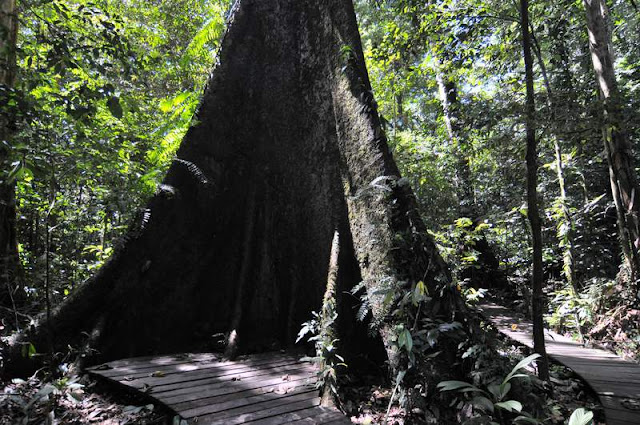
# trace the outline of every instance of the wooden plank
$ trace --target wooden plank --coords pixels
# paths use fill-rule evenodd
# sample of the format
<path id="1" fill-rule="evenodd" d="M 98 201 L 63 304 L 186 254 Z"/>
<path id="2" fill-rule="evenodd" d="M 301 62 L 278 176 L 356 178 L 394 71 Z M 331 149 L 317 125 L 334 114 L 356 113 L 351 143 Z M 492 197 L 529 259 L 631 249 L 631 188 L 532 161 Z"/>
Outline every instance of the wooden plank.
<path id="1" fill-rule="evenodd" d="M 283 366 L 299 364 L 296 361 L 288 359 L 267 365 L 260 369 L 249 366 L 243 366 L 240 368 L 228 370 L 200 370 L 167 375 L 158 377 L 148 376 L 131 380 L 123 381 L 129 386 L 140 389 L 149 386 L 154 387 L 158 387 L 171 384 L 196 381 L 203 379 L 217 377 L 231 377 L 236 376 L 241 377 L 243 373 L 251 372 L 255 370 L 265 370 L 272 369 Z"/>
<path id="2" fill-rule="evenodd" d="M 638 415 L 631 412 L 622 412 L 617 410 L 611 409 L 605 409 L 606 421 L 607 425 L 636 425 L 640 424 Z"/>
<path id="3" fill-rule="evenodd" d="M 318 391 L 312 386 L 301 386 L 288 393 L 280 394 L 273 392 L 265 393 L 249 396 L 239 397 L 224 403 L 205 403 L 201 405 L 183 409 L 178 407 L 175 409 L 183 418 L 189 418 L 215 415 L 216 420 L 259 411 L 269 408 L 311 398 L 318 396 Z M 251 399 L 251 403 L 243 403 L 242 400 Z M 231 404 L 231 407 L 226 408 L 224 407 Z"/>
<path id="4" fill-rule="evenodd" d="M 113 361 L 90 367 L 85 370 L 90 371 L 94 371 L 104 373 L 108 373 L 113 372 L 117 373 L 123 371 L 132 373 L 140 369 L 150 368 L 197 362 L 219 361 L 221 356 L 209 353 L 185 353 L 166 356 L 149 356 L 127 359 Z"/>
<path id="5" fill-rule="evenodd" d="M 200 394 L 194 393 L 166 398 L 167 397 L 159 397 L 163 402 L 170 403 L 181 409 L 199 406 L 206 404 L 209 405 L 222 401 L 220 397 L 230 395 L 224 401 L 245 397 L 257 394 L 269 393 L 286 388 L 303 387 L 315 388 L 315 382 L 312 382 L 308 376 L 299 376 L 290 381 L 284 381 L 280 378 L 264 381 L 256 381 L 244 384 L 240 383 L 234 383 L 210 390 L 208 389 Z"/>
<path id="6" fill-rule="evenodd" d="M 103 376 L 117 380 L 121 378 L 128 377 L 138 378 L 147 376 L 156 371 L 160 371 L 166 374 L 187 372 L 196 370 L 211 369 L 229 370 L 237 368 L 250 367 L 258 367 L 262 365 L 270 364 L 276 361 L 281 361 L 288 360 L 292 362 L 296 362 L 300 360 L 292 356 L 283 356 L 276 358 L 263 358 L 252 361 L 244 361 L 242 362 L 217 360 L 187 361 L 165 365 L 158 365 L 148 362 L 135 369 L 131 370 L 120 368 L 116 368 L 105 370 L 89 370 L 92 372 L 101 374 Z"/>
<path id="7" fill-rule="evenodd" d="M 587 358 L 583 359 L 579 357 L 573 356 L 563 356 L 559 355 L 555 357 L 560 361 L 564 360 L 569 361 L 577 365 L 583 364 L 588 366 L 592 366 L 612 368 L 627 368 L 631 365 L 635 365 L 636 364 L 619 358 L 609 358 L 599 359 Z"/>
<path id="8" fill-rule="evenodd" d="M 623 400 L 627 398 L 640 400 L 640 365 L 626 361 L 612 353 L 597 348 L 587 348 L 562 336 L 549 332 L 545 339 L 548 354 L 552 358 L 570 368 L 584 379 L 597 394 L 603 406 L 608 425 L 640 425 L 640 410 L 627 406 L 636 406 L 633 402 L 625 406 Z M 483 305 L 479 310 L 505 335 L 530 347 L 533 345 L 530 333 L 531 325 L 522 319 L 508 317 L 509 311 L 504 307 L 493 305 Z M 518 323 L 516 332 L 509 326 L 514 323 Z"/>
<path id="9" fill-rule="evenodd" d="M 232 394 L 236 397 L 211 397 L 198 399 L 183 403 L 170 403 L 176 410 L 181 412 L 205 406 L 207 406 L 208 413 L 213 413 L 240 407 L 276 398 L 280 395 L 291 394 L 295 392 L 306 392 L 315 390 L 315 385 L 306 383 L 306 379 L 302 379 L 282 386 L 274 385 L 266 385 L 261 387 Z"/>
<path id="10" fill-rule="evenodd" d="M 321 399 L 314 390 L 309 392 L 303 393 L 283 397 L 235 409 L 209 414 L 204 413 L 194 414 L 195 411 L 178 412 L 182 417 L 196 420 L 198 424 L 206 423 L 212 425 L 231 425 L 242 424 L 260 419 L 276 416 L 286 413 L 318 405 Z"/>
<path id="11" fill-rule="evenodd" d="M 149 390 L 155 395 L 168 396 L 192 392 L 191 388 L 197 391 L 202 390 L 202 387 L 211 385 L 212 388 L 220 387 L 220 383 L 225 384 L 229 382 L 239 381 L 241 382 L 245 379 L 260 377 L 271 377 L 289 373 L 294 373 L 298 374 L 306 372 L 310 378 L 315 376 L 315 370 L 304 368 L 299 365 L 290 365 L 288 366 L 276 367 L 268 369 L 262 369 L 255 371 L 246 372 L 241 374 L 232 374 L 211 376 L 204 379 L 182 381 L 165 385 L 155 386 Z"/>
<path id="12" fill-rule="evenodd" d="M 262 387 L 245 391 L 241 393 L 232 393 L 220 396 L 216 398 L 215 403 L 222 403 L 242 399 L 242 397 L 248 397 L 264 395 L 269 395 L 268 399 L 273 399 L 283 395 L 274 394 L 276 392 L 269 392 L 267 387 Z M 316 390 L 314 385 L 310 385 L 306 390 L 301 389 L 297 392 L 313 392 L 317 394 L 317 390 Z M 285 396 L 293 395 L 293 393 L 290 393 Z M 216 409 L 212 407 L 212 413 Z M 184 408 L 183 413 L 188 410 Z M 265 397 L 265 402 L 267 399 Z"/>
<path id="13" fill-rule="evenodd" d="M 333 420 L 346 419 L 342 414 L 334 410 L 319 406 L 315 406 L 308 408 L 286 413 L 274 417 L 262 419 L 250 422 L 251 425 L 277 425 L 306 423 L 301 421 L 311 420 L 313 422 L 305 422 L 319 425 Z"/>
<path id="14" fill-rule="evenodd" d="M 617 397 L 613 396 L 600 396 L 600 400 L 605 408 L 609 409 L 618 410 L 625 412 L 633 412 L 640 413 L 640 399 L 638 398 Z"/>
<path id="15" fill-rule="evenodd" d="M 350 424 L 351 422 L 344 414 L 334 409 L 330 409 L 319 406 L 305 409 L 296 412 L 292 412 L 289 417 L 279 416 L 273 419 L 269 418 L 252 422 L 251 425 L 274 425 L 278 424 L 295 425 L 320 425 L 334 422 L 344 424 Z M 284 422 L 281 420 L 286 420 L 293 417 L 298 418 L 288 422 Z M 278 422 L 274 421 L 276 418 Z"/>
<path id="16" fill-rule="evenodd" d="M 113 361 L 90 367 L 86 369 L 87 371 L 104 373 L 108 374 L 115 373 L 134 373 L 140 369 L 148 369 L 155 370 L 155 368 L 174 365 L 203 362 L 230 362 L 229 360 L 223 359 L 221 355 L 210 353 L 177 353 L 172 355 L 156 356 L 147 356 L 118 360 Z M 286 357 L 292 357 L 296 358 L 303 357 L 292 353 L 272 352 L 268 352 L 249 356 L 242 356 L 232 361 L 234 363 L 247 363 Z"/>
<path id="17" fill-rule="evenodd" d="M 256 370 L 263 368 L 268 368 L 272 366 L 286 364 L 299 364 L 298 359 L 288 358 L 277 360 L 263 360 L 264 363 L 253 364 L 239 363 L 227 363 L 223 364 L 205 363 L 177 365 L 177 371 L 175 365 L 168 368 L 163 368 L 151 369 L 142 373 L 130 374 L 111 376 L 102 373 L 102 375 L 112 379 L 120 381 L 124 380 L 129 381 L 151 377 L 158 375 L 165 377 L 173 375 L 190 376 L 197 374 L 197 372 L 204 372 L 214 374 L 221 372 L 236 372 L 240 373 L 245 371 Z"/>
<path id="18" fill-rule="evenodd" d="M 105 367 L 94 367 L 86 370 L 92 374 L 144 392 L 170 408 L 184 418 L 198 424 L 239 424 L 248 423 L 259 425 L 307 423 L 320 424 L 347 424 L 351 422 L 334 408 L 319 407 L 318 391 L 315 387 L 316 375 L 315 365 L 299 362 L 298 356 L 284 353 L 271 353 L 250 357 L 241 361 L 221 360 L 214 354 L 200 353 L 126 359 L 108 363 Z M 162 372 L 156 376 L 152 376 L 155 372 Z"/>
<path id="19" fill-rule="evenodd" d="M 151 391 L 154 395 L 166 399 L 170 399 L 174 397 L 187 396 L 193 393 L 202 393 L 210 390 L 212 391 L 229 385 L 230 383 L 239 382 L 248 387 L 257 382 L 268 381 L 280 381 L 284 375 L 290 375 L 291 379 L 304 376 L 310 379 L 315 378 L 315 371 L 310 371 L 307 369 L 301 368 L 297 365 L 267 370 L 260 370 L 244 374 L 239 376 L 225 377 L 215 377 L 208 379 L 190 382 L 187 387 L 182 383 L 174 384 L 170 386 L 152 388 Z"/>
<path id="20" fill-rule="evenodd" d="M 350 419 L 345 417 L 345 418 L 337 420 L 332 421 L 324 424 L 325 425 L 348 425 L 352 424 L 352 423 Z"/>
<path id="21" fill-rule="evenodd" d="M 196 400 L 208 399 L 234 393 L 245 392 L 252 390 L 257 390 L 263 388 L 267 390 L 271 387 L 275 387 L 279 385 L 283 385 L 294 382 L 298 385 L 306 385 L 308 384 L 315 385 L 315 378 L 309 377 L 308 374 L 299 374 L 295 375 L 291 375 L 289 381 L 283 381 L 282 377 L 274 377 L 270 379 L 257 379 L 249 381 L 232 382 L 230 381 L 211 387 L 201 387 L 199 391 L 168 395 L 164 394 L 154 395 L 166 403 L 170 403 L 173 405 L 180 405 L 189 403 Z"/>

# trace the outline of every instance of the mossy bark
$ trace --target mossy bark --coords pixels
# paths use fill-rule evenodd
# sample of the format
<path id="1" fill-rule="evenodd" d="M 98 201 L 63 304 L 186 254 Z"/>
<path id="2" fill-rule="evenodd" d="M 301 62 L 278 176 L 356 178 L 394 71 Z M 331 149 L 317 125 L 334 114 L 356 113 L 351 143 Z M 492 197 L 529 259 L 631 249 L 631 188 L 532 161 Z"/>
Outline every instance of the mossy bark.
<path id="1" fill-rule="evenodd" d="M 339 338 L 345 351 L 368 350 L 359 343 L 366 339 L 354 319 L 353 303 L 345 293 L 363 280 L 372 302 L 373 321 L 381 336 L 392 370 L 402 367 L 403 358 L 394 342 L 394 319 L 378 291 L 384 286 L 400 291 L 423 279 L 435 298 L 429 314 L 451 316 L 455 299 L 448 287 L 448 271 L 418 214 L 413 193 L 400 177 L 380 125 L 367 75 L 351 0 L 242 0 L 235 5 L 216 65 L 195 118 L 162 185 L 132 227 L 127 243 L 93 279 L 83 285 L 57 310 L 48 326 L 40 324 L 33 335 L 23 337 L 41 347 L 50 328 L 58 349 L 83 342 L 83 333 L 91 335 L 90 344 L 98 353 L 92 362 L 155 353 L 207 348 L 213 334 L 235 331 L 233 352 L 263 350 L 291 345 L 301 323 L 309 319 L 312 310 L 320 311 L 327 280 L 333 236 L 336 231 L 341 235 L 334 287 L 340 303 Z"/>
<path id="2" fill-rule="evenodd" d="M 612 195 L 616 206 L 619 237 L 623 254 L 631 273 L 633 284 L 638 289 L 637 281 L 640 277 L 640 257 L 638 253 L 640 246 L 640 189 L 635 169 L 632 145 L 628 136 L 624 116 L 624 103 L 617 84 L 614 66 L 614 59 L 609 18 L 609 11 L 605 0 L 583 0 L 586 16 L 586 23 L 593 66 L 602 102 L 603 140 L 608 163 Z M 640 292 L 633 301 L 640 304 Z"/>

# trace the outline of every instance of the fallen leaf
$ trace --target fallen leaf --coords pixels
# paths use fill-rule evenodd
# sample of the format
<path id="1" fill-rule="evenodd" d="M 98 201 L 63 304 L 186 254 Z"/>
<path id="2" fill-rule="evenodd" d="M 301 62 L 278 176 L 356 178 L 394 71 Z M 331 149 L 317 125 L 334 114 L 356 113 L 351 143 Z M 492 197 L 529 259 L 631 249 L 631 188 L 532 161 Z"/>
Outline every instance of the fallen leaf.
<path id="1" fill-rule="evenodd" d="M 635 410 L 640 410 L 640 400 L 630 399 L 625 399 L 621 401 L 622 406 L 626 408 L 626 409 Z"/>
<path id="2" fill-rule="evenodd" d="M 102 371 L 103 370 L 109 370 L 113 368 L 107 364 L 103 364 L 94 368 L 94 370 Z"/>

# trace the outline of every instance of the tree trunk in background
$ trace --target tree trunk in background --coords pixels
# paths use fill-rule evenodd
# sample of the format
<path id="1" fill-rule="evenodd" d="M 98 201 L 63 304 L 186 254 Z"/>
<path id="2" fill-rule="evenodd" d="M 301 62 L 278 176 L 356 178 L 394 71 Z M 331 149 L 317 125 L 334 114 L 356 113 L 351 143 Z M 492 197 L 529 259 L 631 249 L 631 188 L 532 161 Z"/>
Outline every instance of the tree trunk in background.
<path id="1" fill-rule="evenodd" d="M 11 168 L 10 148 L 14 122 L 13 113 L 6 104 L 12 93 L 16 75 L 16 48 L 18 20 L 15 0 L 0 0 L 0 104 L 4 105 L 0 113 L 0 275 L 0 305 L 9 306 L 15 309 L 15 302 L 14 295 L 17 286 L 16 282 L 21 277 L 16 234 L 16 217 L 15 184 L 8 179 Z"/>
<path id="2" fill-rule="evenodd" d="M 573 297 L 577 299 L 579 292 L 579 287 L 576 276 L 575 269 L 574 250 L 573 246 L 574 240 L 574 222 L 569 207 L 569 202 L 566 191 L 566 181 L 564 171 L 564 164 L 559 140 L 563 139 L 565 126 L 555 126 L 554 132 L 558 135 L 554 138 L 555 164 L 559 188 L 559 196 L 556 200 L 556 208 L 560 211 L 555 216 L 557 223 L 557 230 L 556 234 L 558 238 L 560 247 L 563 251 L 563 267 L 562 272 L 566 279 Z M 556 112 L 558 108 L 548 75 L 546 66 L 543 58 L 542 51 L 532 28 L 531 31 L 531 38 L 535 52 L 542 75 L 547 94 L 547 103 L 551 113 L 551 122 L 555 124 L 557 119 Z M 581 343 L 584 341 L 583 331 L 578 314 L 574 314 L 576 325 L 576 329 L 579 334 Z M 565 74 L 565 81 L 570 81 L 570 75 L 568 79 Z"/>
<path id="3" fill-rule="evenodd" d="M 470 148 L 466 139 L 463 134 L 461 127 L 460 107 L 458 96 L 457 86 L 455 82 L 449 78 L 445 71 L 438 69 L 436 75 L 443 112 L 443 116 L 448 136 L 456 158 L 456 192 L 460 205 L 460 217 L 476 218 L 478 214 L 474 194 L 474 189 L 469 162 L 468 151 Z"/>
<path id="4" fill-rule="evenodd" d="M 520 0 L 520 13 L 524 62 L 525 66 L 526 92 L 526 126 L 527 148 L 526 154 L 527 174 L 527 192 L 528 214 L 532 234 L 533 256 L 532 290 L 533 294 L 532 305 L 534 330 L 533 328 L 534 351 L 543 357 L 538 361 L 538 373 L 541 380 L 549 380 L 549 370 L 544 338 L 543 310 L 544 306 L 543 280 L 542 243 L 542 234 L 537 192 L 537 171 L 538 167 L 537 158 L 537 143 L 535 131 L 535 107 L 533 77 L 533 63 L 531 51 L 531 40 L 529 31 L 528 0 Z"/>
<path id="5" fill-rule="evenodd" d="M 187 133 L 163 183 L 129 231 L 128 242 L 96 276 L 81 287 L 52 315 L 50 326 L 57 349 L 83 343 L 82 331 L 91 335 L 90 345 L 101 353 L 93 362 L 154 353 L 207 349 L 212 334 L 233 332 L 233 352 L 265 350 L 291 345 L 302 322 L 310 319 L 312 310 L 319 311 L 326 288 L 332 243 L 336 230 L 340 235 L 334 292 L 338 297 L 363 281 L 370 300 L 374 326 L 378 330 L 392 370 L 401 369 L 407 358 L 397 349 L 394 303 L 384 302 L 386 288 L 398 296 L 424 280 L 433 299 L 421 311 L 448 321 L 460 306 L 458 294 L 450 284 L 449 273 L 419 215 L 413 191 L 400 178 L 375 109 L 351 0 L 240 0 L 233 9 L 218 61 L 207 86 L 194 124 Z M 341 348 L 367 352 L 366 330 L 356 327 L 352 296 L 338 300 Z M 433 387 L 438 382 L 437 373 L 451 374 L 449 363 L 457 347 L 437 347 L 444 352 L 431 361 Z M 23 337 L 41 348 L 48 328 L 40 323 L 34 335 Z"/>
<path id="6" fill-rule="evenodd" d="M 447 132 L 456 160 L 456 193 L 459 203 L 459 217 L 469 218 L 473 223 L 473 230 L 479 223 L 480 214 L 475 200 L 474 187 L 470 166 L 469 153 L 470 148 L 469 143 L 464 134 L 461 123 L 460 104 L 456 82 L 452 80 L 442 66 L 438 63 L 436 67 L 436 79 L 438 84 L 444 119 Z M 461 279 L 468 279 L 474 287 L 493 288 L 506 288 L 508 284 L 505 273 L 499 267 L 499 262 L 483 232 L 474 243 L 464 249 L 476 250 L 479 254 L 477 263 L 462 270 Z"/>
<path id="7" fill-rule="evenodd" d="M 632 148 L 626 130 L 626 123 L 624 122 L 621 96 L 618 90 L 614 69 L 614 61 L 609 24 L 609 12 L 604 0 L 583 0 L 585 8 L 590 50 L 595 73 L 603 106 L 603 139 L 609 165 L 611 188 L 617 211 L 619 235 L 624 255 L 634 281 L 639 278 L 640 264 L 638 249 L 640 242 L 639 217 L 640 210 L 639 187 L 635 171 Z"/>

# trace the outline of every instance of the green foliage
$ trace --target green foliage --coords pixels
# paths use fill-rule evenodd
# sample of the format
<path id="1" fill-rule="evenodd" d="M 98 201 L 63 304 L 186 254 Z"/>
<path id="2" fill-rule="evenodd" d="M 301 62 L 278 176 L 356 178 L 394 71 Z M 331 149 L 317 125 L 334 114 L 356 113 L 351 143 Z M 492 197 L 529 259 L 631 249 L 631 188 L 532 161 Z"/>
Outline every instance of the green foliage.
<path id="1" fill-rule="evenodd" d="M 510 381 L 516 378 L 529 378 L 528 374 L 518 373 L 524 368 L 540 357 L 537 353 L 525 358 L 515 365 L 509 374 L 505 376 L 502 380 L 487 385 L 486 388 L 481 388 L 467 382 L 461 381 L 446 381 L 440 382 L 437 386 L 441 392 L 454 391 L 464 398 L 482 418 L 497 423 L 504 423 L 501 411 L 514 414 L 519 414 L 519 416 L 513 416 L 513 423 L 542 423 L 523 411 L 523 406 L 521 402 L 511 399 L 506 399 L 510 391 L 512 386 Z"/>
<path id="2" fill-rule="evenodd" d="M 21 407 L 21 415 L 15 419 L 19 420 L 18 423 L 26 425 L 33 422 L 37 418 L 42 416 L 42 410 L 48 413 L 46 416 L 54 418 L 53 412 L 57 404 L 63 403 L 75 405 L 82 400 L 84 384 L 79 383 L 79 377 L 69 377 L 65 376 L 48 383 L 42 383 L 37 381 L 35 377 L 30 378 L 29 382 L 19 379 L 13 379 L 12 383 L 19 387 L 32 385 L 37 382 L 40 385 L 39 390 L 30 396 L 22 395 L 19 390 L 13 395 L 12 400 Z"/>
<path id="3" fill-rule="evenodd" d="M 3 116 L 11 117 L 14 129 L 11 139 L 5 142 L 12 166 L 0 176 L 2 180 L 16 183 L 17 225 L 19 249 L 25 276 L 22 284 L 13 289 L 25 295 L 16 297 L 27 301 L 20 307 L 25 314 L 36 314 L 43 304 L 45 280 L 49 285 L 54 305 L 71 293 L 111 256 L 138 210 L 154 192 L 173 158 L 183 136 L 190 125 L 224 29 L 229 0 L 189 0 L 148 2 L 35 0 L 21 1 L 17 56 L 18 72 L 14 89 L 0 91 Z"/>
<path id="4" fill-rule="evenodd" d="M 569 421 L 568 425 L 588 425 L 592 423 L 593 417 L 593 412 L 588 411 L 583 408 L 577 408 L 572 414 Z"/>
<path id="5" fill-rule="evenodd" d="M 307 340 L 314 343 L 316 353 L 314 357 L 305 357 L 303 360 L 312 362 L 318 366 L 316 388 L 327 388 L 334 396 L 338 396 L 337 380 L 338 368 L 347 367 L 343 357 L 338 354 L 337 349 L 337 344 L 339 340 L 333 337 L 333 327 L 338 315 L 335 310 L 335 303 L 326 303 L 323 307 L 323 314 L 312 312 L 312 319 L 303 324 L 297 336 L 296 343 L 300 342 L 305 336 L 309 335 Z"/>

